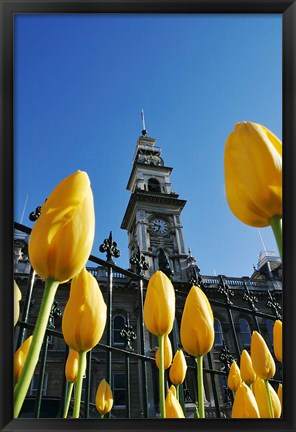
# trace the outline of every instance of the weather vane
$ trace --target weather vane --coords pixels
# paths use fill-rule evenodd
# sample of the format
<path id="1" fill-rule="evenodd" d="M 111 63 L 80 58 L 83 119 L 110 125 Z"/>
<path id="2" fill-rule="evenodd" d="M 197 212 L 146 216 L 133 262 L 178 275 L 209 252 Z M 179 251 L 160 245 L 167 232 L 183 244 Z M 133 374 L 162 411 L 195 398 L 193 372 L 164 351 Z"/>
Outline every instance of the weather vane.
<path id="1" fill-rule="evenodd" d="M 142 135 L 145 136 L 147 135 L 147 131 L 145 125 L 144 111 L 142 108 L 141 112 L 142 124 L 143 129 L 142 131 Z"/>

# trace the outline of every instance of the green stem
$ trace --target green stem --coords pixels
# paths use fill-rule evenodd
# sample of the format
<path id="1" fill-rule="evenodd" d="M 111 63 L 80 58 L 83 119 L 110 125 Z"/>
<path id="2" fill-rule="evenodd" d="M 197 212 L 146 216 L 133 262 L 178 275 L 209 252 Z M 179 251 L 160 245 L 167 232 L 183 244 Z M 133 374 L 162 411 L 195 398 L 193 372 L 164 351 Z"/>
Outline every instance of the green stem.
<path id="1" fill-rule="evenodd" d="M 273 216 L 270 220 L 270 224 L 272 228 L 277 244 L 279 251 L 281 259 L 282 259 L 282 220 L 281 216 Z"/>
<path id="2" fill-rule="evenodd" d="M 205 418 L 204 402 L 203 375 L 203 356 L 199 356 L 194 360 L 196 360 L 197 368 L 197 377 L 198 397 L 198 404 L 199 418 Z"/>
<path id="3" fill-rule="evenodd" d="M 78 373 L 77 377 L 76 386 L 75 398 L 74 405 L 73 414 L 73 418 L 79 418 L 80 411 L 81 397 L 83 380 L 83 376 L 86 368 L 86 352 L 84 351 L 79 353 Z"/>
<path id="4" fill-rule="evenodd" d="M 104 414 L 101 414 L 99 418 L 102 419 L 104 418 Z"/>
<path id="5" fill-rule="evenodd" d="M 74 382 L 70 382 L 68 386 L 67 398 L 64 410 L 63 417 L 64 418 L 66 418 L 68 414 L 69 407 L 72 394 L 73 386 L 74 386 Z"/>
<path id="6" fill-rule="evenodd" d="M 20 379 L 15 387 L 14 394 L 14 417 L 18 417 L 24 401 L 38 361 L 40 352 L 44 338 L 50 314 L 56 291 L 59 285 L 59 282 L 48 279 L 45 282 L 45 286 L 42 300 L 32 340 Z"/>
<path id="7" fill-rule="evenodd" d="M 179 385 L 176 385 L 176 397 L 179 402 Z"/>
<path id="8" fill-rule="evenodd" d="M 164 337 L 165 336 L 162 335 L 158 336 L 159 348 L 159 392 L 160 406 L 160 410 L 161 418 L 165 418 L 166 417 L 165 406 L 165 397 L 164 376 Z"/>
<path id="9" fill-rule="evenodd" d="M 264 380 L 265 384 L 266 391 L 267 393 L 269 409 L 270 414 L 270 418 L 274 418 L 274 412 L 270 393 L 268 380 Z"/>

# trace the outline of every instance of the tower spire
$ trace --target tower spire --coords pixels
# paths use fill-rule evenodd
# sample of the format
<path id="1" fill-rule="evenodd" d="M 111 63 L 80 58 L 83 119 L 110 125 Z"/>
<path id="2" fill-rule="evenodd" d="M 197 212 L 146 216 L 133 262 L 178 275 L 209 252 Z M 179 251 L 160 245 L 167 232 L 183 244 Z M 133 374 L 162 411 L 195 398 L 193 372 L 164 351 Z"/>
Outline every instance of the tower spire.
<path id="1" fill-rule="evenodd" d="M 144 111 L 142 108 L 141 112 L 142 124 L 143 131 L 142 129 L 142 136 L 146 136 L 147 135 L 147 131 L 145 126 L 145 122 Z"/>

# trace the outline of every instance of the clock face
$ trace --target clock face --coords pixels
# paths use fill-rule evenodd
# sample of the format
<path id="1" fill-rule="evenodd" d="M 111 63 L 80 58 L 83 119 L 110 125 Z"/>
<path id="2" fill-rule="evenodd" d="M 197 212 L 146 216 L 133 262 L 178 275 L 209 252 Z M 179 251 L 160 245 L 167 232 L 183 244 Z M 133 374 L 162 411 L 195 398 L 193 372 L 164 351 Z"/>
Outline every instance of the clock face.
<path id="1" fill-rule="evenodd" d="M 168 225 L 166 221 L 162 219 L 158 218 L 154 219 L 153 219 L 151 223 L 151 228 L 154 233 L 159 234 L 166 234 L 168 231 Z"/>

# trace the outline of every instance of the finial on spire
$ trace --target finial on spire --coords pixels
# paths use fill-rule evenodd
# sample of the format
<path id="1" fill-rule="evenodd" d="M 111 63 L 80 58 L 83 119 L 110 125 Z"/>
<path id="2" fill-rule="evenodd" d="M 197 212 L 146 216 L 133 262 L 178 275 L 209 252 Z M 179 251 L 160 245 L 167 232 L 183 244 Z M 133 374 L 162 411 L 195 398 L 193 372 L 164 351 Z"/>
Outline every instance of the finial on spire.
<path id="1" fill-rule="evenodd" d="M 142 136 L 146 136 L 147 135 L 147 131 L 145 125 L 144 111 L 142 108 L 141 112 L 142 124 L 143 129 L 142 132 Z"/>

